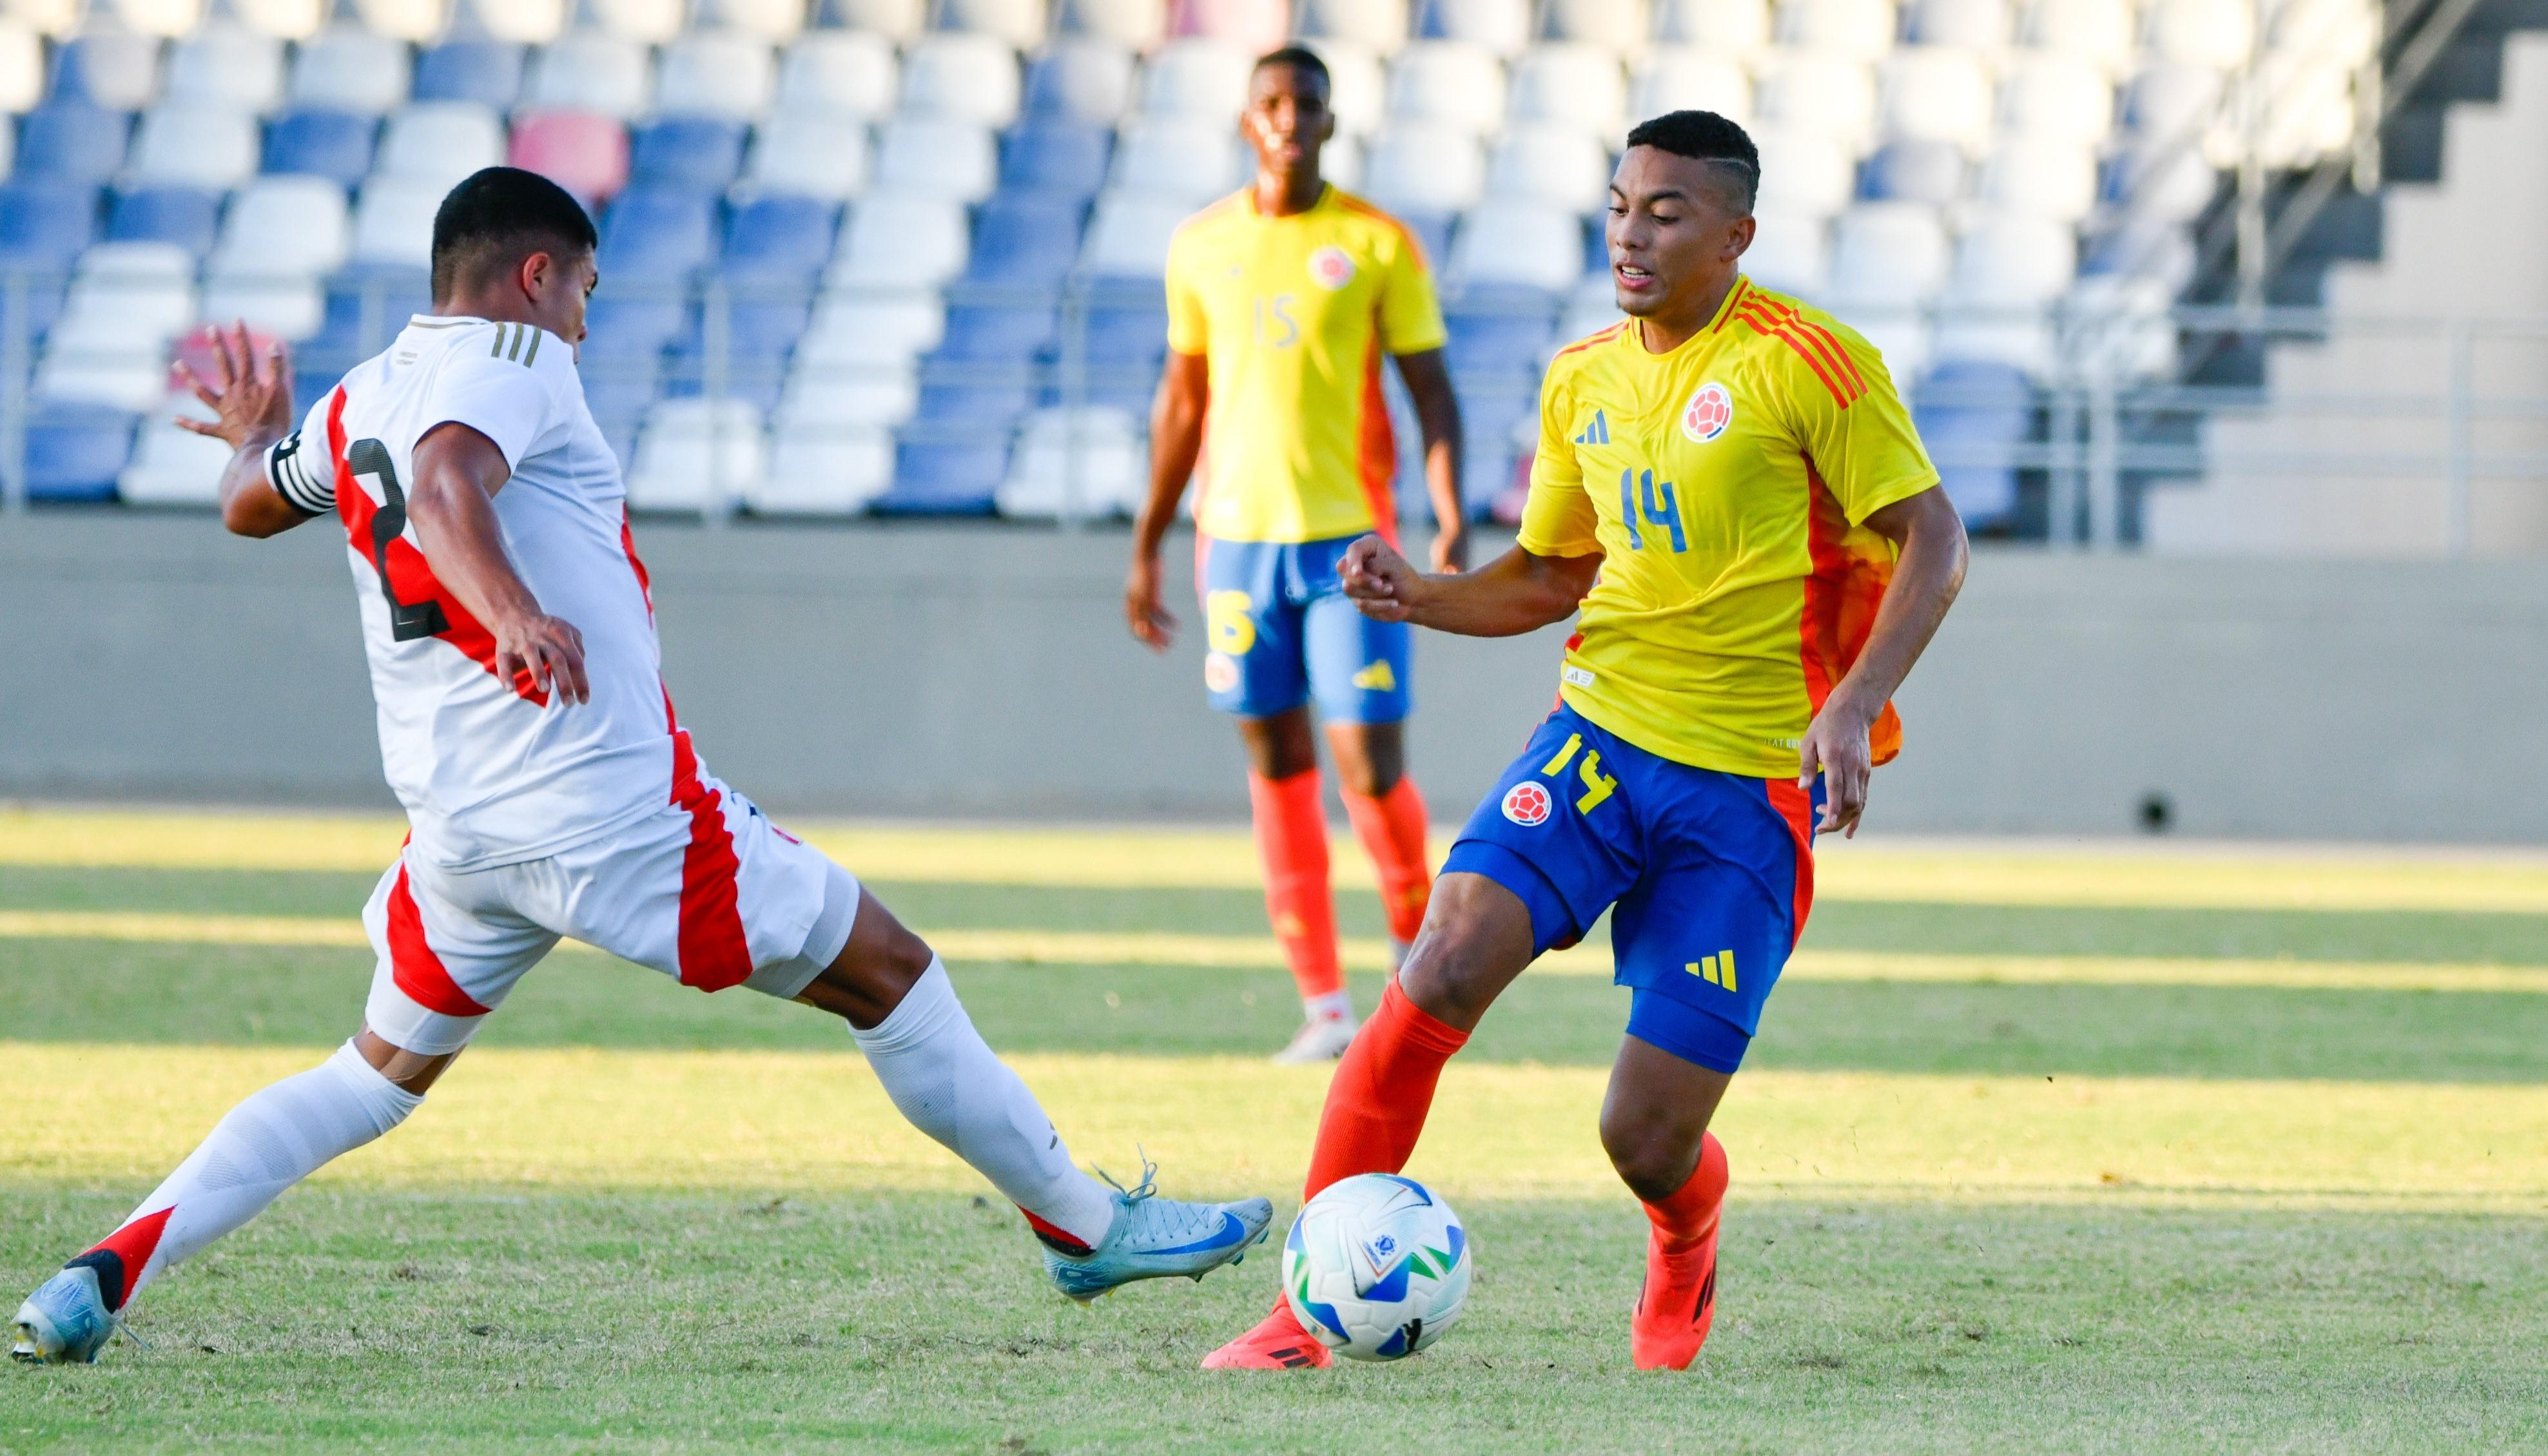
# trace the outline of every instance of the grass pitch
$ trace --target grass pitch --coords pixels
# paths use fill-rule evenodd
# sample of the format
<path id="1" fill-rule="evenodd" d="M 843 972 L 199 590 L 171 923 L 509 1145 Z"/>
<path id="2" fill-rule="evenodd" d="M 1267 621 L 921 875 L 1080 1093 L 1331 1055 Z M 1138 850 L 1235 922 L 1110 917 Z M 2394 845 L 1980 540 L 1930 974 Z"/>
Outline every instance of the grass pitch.
<path id="1" fill-rule="evenodd" d="M 1718 1328 L 1696 1372 L 1665 1379 L 1627 1370 L 1623 1320 L 1638 1278 L 1643 1220 L 1604 1166 L 1592 1130 L 1625 1003 L 1589 958 L 1524 976 L 1454 1067 L 1414 1171 L 1452 1196 L 1478 1238 L 1480 1279 L 1463 1327 L 1413 1362 L 1259 1380 L 1206 1375 L 1192 1363 L 1273 1297 L 1270 1256 L 1193 1286 L 1139 1285 L 1083 1314 L 1047 1292 L 1017 1220 L 953 1160 L 899 1124 L 835 1022 L 752 996 L 700 997 L 595 956 L 560 956 L 532 974 L 416 1118 L 152 1288 L 133 1321 L 156 1350 L 119 1343 L 95 1369 L 0 1369 L 0 1450 L 342 1446 L 382 1449 L 1327 1450 L 1356 1442 L 1454 1450 L 2502 1450 L 2548 1445 L 2548 866 L 2195 852 L 2027 858 L 1928 848 L 1834 852 L 1806 949 L 1719 1121 L 1735 1163 Z M 110 1226 L 239 1093 L 316 1060 L 357 1017 L 369 957 L 343 934 L 387 850 L 377 821 L 0 817 L 0 1011 L 14 1114 L 0 1126 L 0 1287 L 25 1287 Z M 956 981 L 980 1024 L 1044 1095 L 1081 1158 L 1128 1174 L 1139 1139 L 1175 1194 L 1294 1193 L 1324 1079 L 1260 1061 L 1297 1014 L 1245 879 L 1242 836 L 850 829 L 829 836 L 913 925 L 957 949 Z M 1371 896 L 1346 890 L 1347 934 L 1379 935 Z"/>

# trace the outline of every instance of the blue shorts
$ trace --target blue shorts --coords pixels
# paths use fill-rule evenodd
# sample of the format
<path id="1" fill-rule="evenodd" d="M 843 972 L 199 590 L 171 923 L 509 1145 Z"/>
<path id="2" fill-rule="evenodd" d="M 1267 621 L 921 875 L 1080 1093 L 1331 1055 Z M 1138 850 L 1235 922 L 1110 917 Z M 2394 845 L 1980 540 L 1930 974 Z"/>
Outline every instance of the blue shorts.
<path id="1" fill-rule="evenodd" d="M 1407 718 L 1412 706 L 1410 689 L 1410 636 L 1408 626 L 1366 618 L 1342 593 L 1336 565 L 1356 535 L 1302 543 L 1207 541 L 1201 573 L 1208 643 L 1205 678 L 1214 708 L 1244 717 L 1267 717 L 1315 700 L 1320 716 L 1330 721 L 1391 724 Z"/>
<path id="2" fill-rule="evenodd" d="M 1625 742 L 1561 703 L 1472 816 L 1451 851 L 1443 871 L 1480 873 L 1509 889 L 1528 906 L 1536 954 L 1577 941 L 1606 908 L 1611 910 L 1616 982 L 1634 988 L 1628 1034 L 1687 1060 L 1729 1073 L 1737 1069 L 1811 904 L 1811 839 L 1822 801 L 1786 780 L 1752 777 L 1681 765 Z"/>

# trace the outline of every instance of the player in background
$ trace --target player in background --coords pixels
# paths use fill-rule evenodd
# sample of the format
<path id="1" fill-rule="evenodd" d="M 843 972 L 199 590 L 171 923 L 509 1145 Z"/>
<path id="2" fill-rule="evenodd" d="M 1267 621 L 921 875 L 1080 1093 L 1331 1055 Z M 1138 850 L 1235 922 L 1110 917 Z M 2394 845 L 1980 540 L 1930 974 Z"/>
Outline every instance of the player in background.
<path id="1" fill-rule="evenodd" d="M 1476 574 L 1423 576 L 1379 539 L 1358 541 L 1342 565 L 1346 591 L 1372 615 L 1477 636 L 1514 635 L 1583 613 L 1561 667 L 1561 700 L 1461 832 L 1412 952 L 1331 1081 L 1306 1187 L 1310 1195 L 1352 1173 L 1401 1170 L 1417 1142 L 1441 1070 L 1502 989 L 1541 952 L 1574 942 L 1608 909 L 1617 977 L 1633 994 L 1599 1128 L 1615 1169 L 1645 1205 L 1653 1231 L 1629 1343 L 1638 1368 L 1686 1368 L 1713 1320 L 1718 1213 L 1729 1175 L 1724 1148 L 1706 1132 L 1811 905 L 1813 834 L 1857 827 L 1872 768 L 1899 747 L 1890 700 L 1953 602 L 1966 566 L 1965 535 L 1875 350 L 1845 324 L 1741 277 L 1760 158 L 1741 128 L 1711 113 L 1674 112 L 1632 130 L 1612 183 L 1607 239 L 1618 305 L 1631 318 L 1557 352 L 1543 383 L 1540 437 L 1517 547 Z M 1328 1362 L 1279 1299 L 1273 1316 L 1203 1362 L 1217 1368 L 1296 1368 Z"/>
<path id="2" fill-rule="evenodd" d="M 1409 633 L 1403 623 L 1366 619 L 1343 596 L 1335 570 L 1347 546 L 1368 531 L 1396 540 L 1395 447 L 1382 390 L 1382 353 L 1392 355 L 1415 405 L 1435 520 L 1434 567 L 1453 572 L 1465 565 L 1457 405 L 1441 356 L 1446 334 L 1425 260 L 1411 232 L 1376 208 L 1324 182 L 1320 156 L 1333 130 L 1326 67 L 1312 51 L 1292 46 L 1257 61 L 1240 127 L 1258 161 L 1254 181 L 1180 226 L 1166 267 L 1169 357 L 1151 416 L 1151 490 L 1137 522 L 1126 608 L 1134 637 L 1164 652 L 1176 622 L 1161 604 L 1159 549 L 1201 459 L 1198 570 L 1209 645 L 1205 678 L 1214 707 L 1236 716 L 1249 761 L 1249 792 L 1271 922 L 1304 998 L 1305 1026 L 1275 1060 L 1316 1063 L 1341 1054 L 1356 1026 L 1337 956 L 1322 791 L 1310 706 L 1323 718 L 1348 816 L 1376 867 L 1392 940 L 1401 952 L 1421 924 L 1429 885 L 1425 807 L 1407 771 L 1403 724 L 1410 708 Z"/>
<path id="3" fill-rule="evenodd" d="M 567 936 L 711 991 L 739 985 L 842 1016 L 898 1110 L 1016 1203 L 1045 1246 L 1048 1277 L 1083 1302 L 1129 1280 L 1202 1272 L 1239 1257 L 1271 1220 L 1266 1200 L 1195 1205 L 1154 1197 L 1149 1177 L 1124 1192 L 1080 1172 L 1036 1100 L 975 1033 L 937 956 L 854 878 L 703 770 L 661 678 L 651 595 L 628 529 L 620 468 L 588 410 L 575 363 L 595 267 L 593 227 L 571 196 L 532 172 L 491 167 L 462 182 L 439 207 L 432 244 L 433 307 L 318 402 L 296 431 L 281 346 L 258 368 L 243 328 L 224 343 L 219 386 L 195 385 L 219 418 L 190 425 L 234 447 L 220 494 L 232 532 L 265 538 L 327 515 L 348 540 L 388 779 L 409 813 L 412 836 L 363 911 L 377 964 L 360 1030 L 324 1063 L 247 1097 L 120 1228 L 40 1288 L 17 1310 L 15 1354 L 26 1360 L 91 1361 L 136 1293 L 172 1265 L 248 1221 L 298 1180 L 405 1121 L 519 978 Z"/>

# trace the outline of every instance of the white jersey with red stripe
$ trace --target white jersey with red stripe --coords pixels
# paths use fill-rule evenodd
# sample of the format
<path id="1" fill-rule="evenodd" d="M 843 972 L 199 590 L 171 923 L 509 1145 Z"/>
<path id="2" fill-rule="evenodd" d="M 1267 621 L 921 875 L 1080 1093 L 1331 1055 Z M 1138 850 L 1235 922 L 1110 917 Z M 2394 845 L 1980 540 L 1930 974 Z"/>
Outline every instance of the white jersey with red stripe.
<path id="1" fill-rule="evenodd" d="M 645 575 L 628 532 L 620 466 L 586 405 L 572 345 L 529 324 L 417 315 L 382 354 L 356 367 L 312 409 L 301 429 L 268 452 L 268 475 L 280 494 L 303 511 L 336 514 L 347 533 L 387 779 L 410 815 L 413 854 L 446 869 L 465 870 L 543 859 L 630 824 L 676 800 L 690 765 L 685 739 L 673 724 Z M 543 609 L 581 632 L 592 696 L 574 704 L 537 686 L 526 674 L 498 678 L 494 637 L 435 577 L 405 510 L 417 440 L 445 421 L 463 424 L 494 441 L 511 470 L 493 504 L 512 564 Z"/>

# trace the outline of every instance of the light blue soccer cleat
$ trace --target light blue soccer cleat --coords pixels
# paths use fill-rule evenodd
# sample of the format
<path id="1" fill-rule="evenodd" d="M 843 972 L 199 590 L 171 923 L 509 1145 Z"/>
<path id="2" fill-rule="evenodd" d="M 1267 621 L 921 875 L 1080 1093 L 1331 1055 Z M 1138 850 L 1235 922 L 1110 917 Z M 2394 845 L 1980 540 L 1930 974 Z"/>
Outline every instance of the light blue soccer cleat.
<path id="1" fill-rule="evenodd" d="M 1046 1236 L 1044 1260 L 1052 1283 L 1066 1296 L 1084 1305 L 1123 1285 L 1146 1279 L 1183 1275 L 1198 1280 L 1215 1268 L 1243 1261 L 1246 1250 L 1266 1238 L 1273 1213 L 1269 1200 L 1259 1197 L 1226 1203 L 1181 1202 L 1157 1197 L 1154 1184 L 1155 1165 L 1144 1158 L 1141 1182 L 1130 1191 L 1117 1184 L 1115 1220 L 1102 1243 L 1082 1253 L 1067 1252 Z"/>
<path id="2" fill-rule="evenodd" d="M 119 1326 L 117 1316 L 106 1308 L 95 1269 L 83 1265 L 64 1268 L 31 1294 L 13 1317 L 14 1341 L 11 1352 L 15 1360 L 32 1363 L 90 1363 Z"/>

